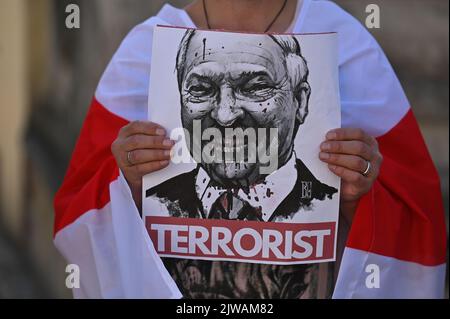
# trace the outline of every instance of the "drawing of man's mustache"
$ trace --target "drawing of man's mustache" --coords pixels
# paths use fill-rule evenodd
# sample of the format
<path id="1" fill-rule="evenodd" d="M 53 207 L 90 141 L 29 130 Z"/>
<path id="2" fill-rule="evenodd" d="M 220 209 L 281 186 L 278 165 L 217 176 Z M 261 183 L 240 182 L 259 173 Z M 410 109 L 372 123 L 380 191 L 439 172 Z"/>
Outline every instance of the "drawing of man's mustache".
<path id="1" fill-rule="evenodd" d="M 229 125 L 222 125 L 208 114 L 196 119 L 183 118 L 183 138 L 186 144 L 189 155 L 196 163 L 201 163 L 211 169 L 223 169 L 224 165 L 230 169 L 233 164 L 233 171 L 243 173 L 249 169 L 259 168 L 260 174 L 269 174 L 278 168 L 278 128 L 264 127 L 258 126 L 258 122 L 249 116 L 242 117 L 237 119 Z M 184 156 L 182 151 L 179 156 L 173 157 L 172 160 L 184 162 Z"/>
<path id="2" fill-rule="evenodd" d="M 211 129 L 220 132 L 221 139 L 219 140 L 212 138 L 209 140 L 202 140 L 201 145 L 202 150 L 206 144 L 213 142 L 217 149 L 222 151 L 222 153 L 229 153 L 236 154 L 243 151 L 245 155 L 245 161 L 247 161 L 249 157 L 256 156 L 259 147 L 260 148 L 269 149 L 271 141 L 270 134 L 270 128 L 266 127 L 259 127 L 255 121 L 249 116 L 244 118 L 238 119 L 228 126 L 222 125 L 210 117 L 209 119 L 205 119 L 202 123 L 207 122 L 207 126 L 202 124 L 202 130 Z M 244 132 L 243 136 L 229 134 L 231 132 Z M 261 130 L 264 131 L 265 138 L 261 140 Z M 248 132 L 251 132 L 255 134 L 246 135 Z M 251 154 L 248 152 L 254 152 L 255 154 Z M 272 136 L 272 138 L 278 138 L 276 137 Z"/>

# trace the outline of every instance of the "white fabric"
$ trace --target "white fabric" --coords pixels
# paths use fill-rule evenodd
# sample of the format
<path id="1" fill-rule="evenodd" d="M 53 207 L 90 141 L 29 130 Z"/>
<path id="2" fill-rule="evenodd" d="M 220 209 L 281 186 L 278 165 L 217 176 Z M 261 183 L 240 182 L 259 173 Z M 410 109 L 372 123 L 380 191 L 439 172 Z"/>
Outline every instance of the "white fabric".
<path id="1" fill-rule="evenodd" d="M 401 298 L 443 298 L 444 294 L 445 276 L 446 264 L 435 266 L 426 266 L 416 263 L 403 261 L 393 258 L 346 247 L 343 256 L 338 279 L 334 291 L 333 298 L 337 299 L 350 298 L 354 299 L 373 298 L 398 299 Z M 373 276 L 376 276 L 379 269 L 379 288 L 373 286 Z"/>
<path id="2" fill-rule="evenodd" d="M 110 184 L 111 202 L 99 210 L 93 209 L 79 217 L 76 221 L 57 233 L 55 237 L 55 245 L 62 252 L 68 263 L 78 264 L 80 271 L 80 288 L 73 288 L 73 294 L 75 298 L 181 298 L 182 296 L 175 283 L 170 276 L 156 252 L 140 217 L 125 179 L 121 176 Z"/>

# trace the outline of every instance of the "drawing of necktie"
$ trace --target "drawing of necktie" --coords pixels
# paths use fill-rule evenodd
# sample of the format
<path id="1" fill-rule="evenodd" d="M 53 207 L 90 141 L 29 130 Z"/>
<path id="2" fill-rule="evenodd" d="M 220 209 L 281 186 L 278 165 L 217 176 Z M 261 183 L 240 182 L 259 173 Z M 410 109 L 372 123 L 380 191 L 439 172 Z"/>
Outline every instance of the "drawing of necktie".
<path id="1" fill-rule="evenodd" d="M 214 219 L 245 220 L 262 220 L 261 215 L 261 207 L 254 207 L 250 205 L 247 201 L 241 199 L 237 196 L 234 195 L 232 190 L 228 190 L 220 195 L 217 200 L 213 204 L 209 213 L 208 218 Z"/>

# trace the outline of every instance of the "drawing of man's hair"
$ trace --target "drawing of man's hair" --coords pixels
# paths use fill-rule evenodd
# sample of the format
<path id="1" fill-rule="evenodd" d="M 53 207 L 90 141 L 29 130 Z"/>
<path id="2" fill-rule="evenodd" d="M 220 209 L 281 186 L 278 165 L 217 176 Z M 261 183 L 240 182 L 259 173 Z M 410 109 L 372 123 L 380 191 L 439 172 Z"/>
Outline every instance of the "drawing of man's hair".
<path id="1" fill-rule="evenodd" d="M 182 81 L 184 77 L 185 67 L 186 56 L 189 46 L 190 42 L 192 38 L 195 33 L 195 29 L 188 29 L 184 35 L 180 43 L 177 55 L 176 64 L 177 77 L 179 89 L 181 90 Z"/>
<path id="2" fill-rule="evenodd" d="M 292 87 L 294 91 L 301 83 L 307 82 L 308 75 L 309 73 L 306 61 L 302 55 L 300 45 L 295 36 L 289 35 L 267 35 L 282 49 L 285 59 L 285 66 L 291 81 Z M 196 34 L 196 29 L 188 29 L 185 33 L 180 43 L 177 55 L 176 64 L 177 78 L 179 88 L 181 92 L 181 87 L 185 73 L 186 56 L 192 37 Z"/>
<path id="3" fill-rule="evenodd" d="M 307 82 L 309 72 L 306 61 L 302 55 L 300 45 L 296 37 L 291 35 L 269 35 L 275 43 L 279 45 L 283 52 L 285 57 L 286 69 L 290 77 L 291 81 L 292 88 L 295 89 L 299 86 L 298 85 L 304 82 Z"/>

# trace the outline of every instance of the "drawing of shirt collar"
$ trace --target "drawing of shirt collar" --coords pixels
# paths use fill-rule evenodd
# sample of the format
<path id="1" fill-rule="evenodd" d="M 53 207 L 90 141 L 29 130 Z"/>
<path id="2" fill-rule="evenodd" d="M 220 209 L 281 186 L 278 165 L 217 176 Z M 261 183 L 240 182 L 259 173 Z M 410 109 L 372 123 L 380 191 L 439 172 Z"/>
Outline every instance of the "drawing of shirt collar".
<path id="1" fill-rule="evenodd" d="M 251 187 L 248 194 L 241 189 L 237 195 L 240 199 L 247 202 L 252 206 L 256 208 L 261 207 L 263 220 L 268 221 L 276 209 L 289 194 L 293 189 L 297 180 L 296 158 L 294 153 L 288 162 L 282 167 L 265 178 L 264 182 Z M 210 185 L 210 178 L 206 171 L 200 167 L 196 179 L 196 190 L 198 198 L 202 201 L 204 211 L 209 212 L 212 206 L 220 196 L 228 190 L 222 188 Z"/>

